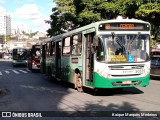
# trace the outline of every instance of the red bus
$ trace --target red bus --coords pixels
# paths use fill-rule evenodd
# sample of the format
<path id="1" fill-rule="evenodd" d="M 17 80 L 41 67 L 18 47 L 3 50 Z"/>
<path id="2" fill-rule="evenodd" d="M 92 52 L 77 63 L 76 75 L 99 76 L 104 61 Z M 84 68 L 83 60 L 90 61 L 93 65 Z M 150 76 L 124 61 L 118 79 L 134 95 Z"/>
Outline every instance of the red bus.
<path id="1" fill-rule="evenodd" d="M 33 45 L 31 49 L 29 51 L 28 56 L 29 54 L 28 61 L 28 66 L 27 64 L 28 69 L 32 71 L 39 70 L 40 70 L 40 45 Z"/>

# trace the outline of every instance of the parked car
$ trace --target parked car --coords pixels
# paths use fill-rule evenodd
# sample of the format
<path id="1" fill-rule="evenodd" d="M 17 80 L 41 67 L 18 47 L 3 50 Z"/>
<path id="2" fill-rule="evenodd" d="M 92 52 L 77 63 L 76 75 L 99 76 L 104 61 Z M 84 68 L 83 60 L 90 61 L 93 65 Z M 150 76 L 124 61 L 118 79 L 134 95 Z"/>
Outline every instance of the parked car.
<path id="1" fill-rule="evenodd" d="M 159 76 L 160 78 L 160 51 L 152 51 L 151 54 L 151 58 L 150 56 L 151 60 L 151 75 L 153 76 L 157 76 L 158 77 Z"/>
<path id="2" fill-rule="evenodd" d="M 12 55 L 10 54 L 4 54 L 3 58 L 6 59 L 12 59 Z"/>

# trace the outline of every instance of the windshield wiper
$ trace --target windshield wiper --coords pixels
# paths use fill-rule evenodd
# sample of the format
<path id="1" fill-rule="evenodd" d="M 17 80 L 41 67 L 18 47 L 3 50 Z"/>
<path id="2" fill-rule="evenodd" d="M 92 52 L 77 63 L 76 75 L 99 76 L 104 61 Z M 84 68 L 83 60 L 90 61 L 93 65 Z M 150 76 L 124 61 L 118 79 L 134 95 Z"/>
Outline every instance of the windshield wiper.
<path id="1" fill-rule="evenodd" d="M 138 33 L 135 37 L 130 43 L 131 46 L 133 42 L 139 37 L 140 33 L 139 31 Z"/>
<path id="2" fill-rule="evenodd" d="M 113 39 L 115 36 L 116 39 L 115 40 L 122 49 L 124 53 L 125 52 L 126 54 L 126 50 L 124 45 L 123 44 L 114 32 L 111 32 Z"/>

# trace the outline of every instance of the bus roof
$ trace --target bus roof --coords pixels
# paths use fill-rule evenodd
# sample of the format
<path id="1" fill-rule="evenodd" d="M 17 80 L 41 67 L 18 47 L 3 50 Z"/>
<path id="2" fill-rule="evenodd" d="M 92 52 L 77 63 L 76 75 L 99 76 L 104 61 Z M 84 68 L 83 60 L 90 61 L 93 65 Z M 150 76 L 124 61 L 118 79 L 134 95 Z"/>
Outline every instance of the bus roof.
<path id="1" fill-rule="evenodd" d="M 115 23 L 120 22 L 130 22 L 141 23 L 145 23 L 150 24 L 150 23 L 142 20 L 136 19 L 132 19 L 124 18 L 126 19 L 121 18 L 119 19 L 118 17 L 117 19 L 113 19 L 105 21 L 103 21 L 101 22 L 108 23 L 113 22 L 111 23 L 117 22 Z"/>
<path id="2" fill-rule="evenodd" d="M 91 30 L 89 31 L 95 31 L 97 28 L 98 30 L 99 24 L 108 23 L 121 23 L 125 22 L 123 23 L 127 22 L 130 23 L 128 22 L 133 23 L 143 23 L 151 25 L 149 24 L 151 23 L 142 20 L 134 19 L 130 19 L 126 18 L 128 19 L 124 18 L 126 19 L 120 18 L 116 18 L 118 19 L 113 19 L 104 21 L 100 21 L 92 23 L 82 27 L 75 29 L 59 35 L 55 36 L 54 36 L 50 39 L 54 40 L 58 40 L 57 41 L 61 39 L 63 38 L 61 37 L 67 36 L 71 34 L 73 34 L 83 31 L 87 30 L 85 31 L 89 30 L 87 31 Z"/>

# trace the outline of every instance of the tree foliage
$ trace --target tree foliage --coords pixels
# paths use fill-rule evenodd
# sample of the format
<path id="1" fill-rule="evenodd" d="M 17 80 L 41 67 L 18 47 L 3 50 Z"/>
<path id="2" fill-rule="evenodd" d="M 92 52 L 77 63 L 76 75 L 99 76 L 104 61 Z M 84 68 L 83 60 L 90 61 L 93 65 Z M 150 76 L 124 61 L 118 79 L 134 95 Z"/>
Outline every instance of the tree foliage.
<path id="1" fill-rule="evenodd" d="M 0 39 L 1 37 L 4 41 L 5 42 L 9 40 L 10 40 L 11 35 L 7 35 L 3 34 L 4 35 L 0 35 Z"/>
<path id="2" fill-rule="evenodd" d="M 49 36 L 52 36 L 60 34 L 71 30 L 97 21 L 111 19 L 115 18 L 119 15 L 121 15 L 130 18 L 134 18 L 141 19 L 147 21 L 151 23 L 153 27 L 153 32 L 152 32 L 156 40 L 160 24 L 160 19 L 159 21 L 160 15 L 160 5 L 159 0 L 54 0 L 57 6 L 52 9 L 52 15 L 50 15 L 51 20 L 46 22 L 50 24 L 51 28 L 47 31 Z"/>
<path id="3" fill-rule="evenodd" d="M 158 38 L 159 31 L 160 27 L 159 28 L 160 24 L 160 19 L 159 21 L 160 15 L 160 3 L 156 3 L 159 1 L 157 0 L 157 1 L 155 0 L 155 2 L 150 2 L 142 4 L 136 12 L 135 12 L 139 19 L 142 19 L 151 23 L 152 27 L 152 34 L 154 37 L 153 39 L 157 40 Z"/>

